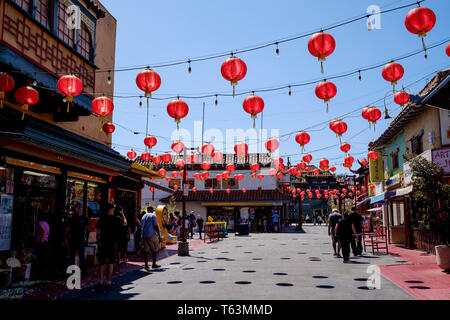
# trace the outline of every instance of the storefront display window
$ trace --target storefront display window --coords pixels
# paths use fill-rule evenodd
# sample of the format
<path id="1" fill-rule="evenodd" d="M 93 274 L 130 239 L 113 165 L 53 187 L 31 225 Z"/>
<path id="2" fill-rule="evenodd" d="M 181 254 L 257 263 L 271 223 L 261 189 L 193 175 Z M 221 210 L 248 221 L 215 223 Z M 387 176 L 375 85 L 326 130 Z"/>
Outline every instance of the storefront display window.
<path id="1" fill-rule="evenodd" d="M 91 217 L 99 217 L 101 212 L 101 190 L 100 185 L 96 183 L 88 182 L 87 185 L 87 206 L 88 216 Z"/>
<path id="2" fill-rule="evenodd" d="M 14 169 L 11 167 L 6 167 L 0 166 L 0 193 L 13 194 L 14 192 Z"/>
<path id="3" fill-rule="evenodd" d="M 239 182 L 237 180 L 233 179 L 227 179 L 222 181 L 222 189 L 238 189 L 239 187 Z"/>

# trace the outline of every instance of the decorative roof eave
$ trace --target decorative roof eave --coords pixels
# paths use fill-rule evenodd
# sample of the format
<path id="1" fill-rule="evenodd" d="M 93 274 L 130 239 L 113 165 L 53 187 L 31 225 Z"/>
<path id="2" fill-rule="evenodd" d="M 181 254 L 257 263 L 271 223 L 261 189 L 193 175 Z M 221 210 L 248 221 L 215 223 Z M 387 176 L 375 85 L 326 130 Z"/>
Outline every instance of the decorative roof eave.
<path id="1" fill-rule="evenodd" d="M 135 162 L 134 161 L 131 165 L 131 169 L 130 171 L 138 174 L 144 177 L 153 178 L 163 178 L 163 176 L 159 175 L 157 172 L 150 169 L 146 167 Z"/>
<path id="2" fill-rule="evenodd" d="M 87 9 L 92 10 L 95 14 L 98 20 L 99 19 L 104 18 L 106 14 L 106 12 L 101 9 L 94 1 L 90 0 L 83 0 L 83 1 L 86 5 Z"/>
<path id="3" fill-rule="evenodd" d="M 143 179 L 143 183 L 148 186 L 153 187 L 162 191 L 173 194 L 174 192 L 175 194 L 175 190 L 165 187 L 151 181 L 150 181 Z"/>
<path id="4" fill-rule="evenodd" d="M 418 96 L 411 95 L 411 100 L 407 105 L 396 117 L 390 124 L 388 127 L 378 139 L 368 145 L 370 150 L 384 145 L 394 137 L 411 121 L 423 112 L 428 107 L 424 104 L 427 101 L 439 91 L 444 85 L 448 83 L 450 75 L 450 69 L 439 71 L 433 78 L 420 92 Z"/>

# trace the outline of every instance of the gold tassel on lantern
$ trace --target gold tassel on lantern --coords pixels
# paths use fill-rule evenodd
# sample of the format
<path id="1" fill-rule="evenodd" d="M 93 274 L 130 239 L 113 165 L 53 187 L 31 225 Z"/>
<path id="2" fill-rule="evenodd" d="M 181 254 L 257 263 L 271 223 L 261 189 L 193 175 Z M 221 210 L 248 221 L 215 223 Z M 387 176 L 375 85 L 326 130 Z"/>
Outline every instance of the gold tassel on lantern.
<path id="1" fill-rule="evenodd" d="M 22 107 L 22 110 L 23 112 L 21 120 L 24 120 L 25 112 L 29 110 L 29 106 L 28 104 L 24 104 Z"/>
<path id="2" fill-rule="evenodd" d="M 321 66 L 321 73 L 323 74 L 324 72 L 323 63 L 326 59 L 327 58 L 323 55 L 319 55 L 318 58 L 319 62 L 320 60 Z"/>
<path id="3" fill-rule="evenodd" d="M 67 104 L 67 113 L 69 113 L 70 109 L 70 105 L 73 101 L 73 97 L 71 96 L 66 96 L 66 99 L 65 97 Z"/>
<path id="4" fill-rule="evenodd" d="M 230 82 L 233 88 L 233 99 L 235 96 L 235 87 L 238 83 L 237 80 L 233 80 Z"/>
<path id="5" fill-rule="evenodd" d="M 4 108 L 3 107 L 3 101 L 5 98 L 5 93 L 0 91 L 0 109 Z"/>

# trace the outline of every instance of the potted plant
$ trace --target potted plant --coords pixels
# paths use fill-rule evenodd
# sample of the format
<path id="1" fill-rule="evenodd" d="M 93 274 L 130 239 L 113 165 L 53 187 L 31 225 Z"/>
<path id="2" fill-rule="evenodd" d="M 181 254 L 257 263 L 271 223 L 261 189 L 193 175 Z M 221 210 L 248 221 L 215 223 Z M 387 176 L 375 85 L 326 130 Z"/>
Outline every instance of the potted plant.
<path id="1" fill-rule="evenodd" d="M 437 234 L 440 244 L 435 247 L 437 264 L 444 270 L 450 270 L 450 216 L 449 211 L 450 185 L 443 183 L 443 168 L 421 157 L 415 157 L 410 164 L 412 170 L 413 192 L 412 193 L 414 209 L 418 210 L 419 216 L 418 224 L 420 229 L 430 232 L 433 236 Z"/>

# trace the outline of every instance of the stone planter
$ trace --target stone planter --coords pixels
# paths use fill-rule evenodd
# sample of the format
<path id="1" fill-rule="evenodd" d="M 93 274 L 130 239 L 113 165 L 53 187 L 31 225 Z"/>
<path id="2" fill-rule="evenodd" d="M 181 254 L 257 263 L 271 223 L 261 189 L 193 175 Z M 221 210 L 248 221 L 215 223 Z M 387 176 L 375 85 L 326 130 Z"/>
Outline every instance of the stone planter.
<path id="1" fill-rule="evenodd" d="M 435 246 L 437 264 L 439 267 L 447 271 L 450 271 L 450 247 L 449 247 L 445 245 Z"/>

